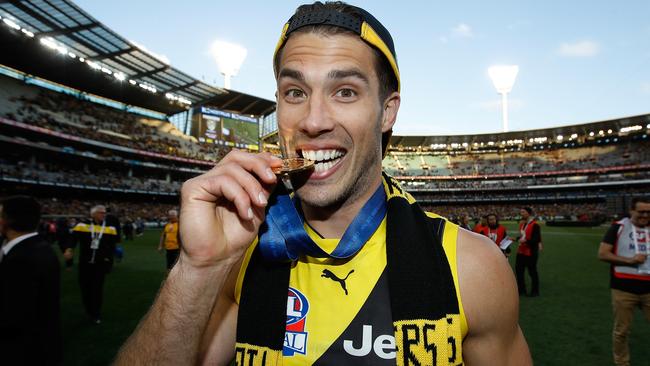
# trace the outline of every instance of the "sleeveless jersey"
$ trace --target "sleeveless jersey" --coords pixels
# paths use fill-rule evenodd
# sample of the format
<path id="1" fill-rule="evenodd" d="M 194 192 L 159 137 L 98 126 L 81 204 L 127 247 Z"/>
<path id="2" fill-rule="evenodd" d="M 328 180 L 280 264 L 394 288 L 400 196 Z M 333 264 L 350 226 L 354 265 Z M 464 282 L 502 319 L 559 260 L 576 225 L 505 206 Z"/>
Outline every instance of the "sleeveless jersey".
<path id="1" fill-rule="evenodd" d="M 396 352 L 386 267 L 386 218 L 356 256 L 346 259 L 300 257 L 291 268 L 287 304 L 287 321 L 283 352 L 283 365 L 333 365 L 340 364 L 395 365 Z M 444 232 L 443 246 L 450 265 L 458 299 L 461 319 L 461 339 L 465 336 L 468 329 L 460 299 L 456 262 L 456 245 L 457 227 L 449 225 Z M 307 232 L 317 245 L 329 252 L 338 245 L 339 239 L 324 239 L 306 224 Z M 236 303 L 239 303 L 244 274 L 255 244 L 247 252 L 237 280 L 235 292 Z"/>

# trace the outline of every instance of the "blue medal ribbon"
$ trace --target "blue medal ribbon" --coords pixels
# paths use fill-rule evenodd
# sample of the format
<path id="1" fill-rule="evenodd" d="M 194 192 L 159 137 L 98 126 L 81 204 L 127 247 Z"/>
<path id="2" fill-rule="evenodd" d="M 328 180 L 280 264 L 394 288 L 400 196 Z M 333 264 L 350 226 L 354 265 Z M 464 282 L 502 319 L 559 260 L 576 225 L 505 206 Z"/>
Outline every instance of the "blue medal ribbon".
<path id="1" fill-rule="evenodd" d="M 325 252 L 313 241 L 304 228 L 304 218 L 300 211 L 300 200 L 292 199 L 288 191 L 280 184 L 276 189 L 276 193 L 270 199 L 265 222 L 261 225 L 259 233 L 259 246 L 261 253 L 268 261 L 295 261 L 301 254 L 319 258 L 328 257 L 340 259 L 348 258 L 359 251 L 377 229 L 387 212 L 386 197 L 383 184 L 379 186 L 348 227 L 336 248 L 330 253 Z"/>

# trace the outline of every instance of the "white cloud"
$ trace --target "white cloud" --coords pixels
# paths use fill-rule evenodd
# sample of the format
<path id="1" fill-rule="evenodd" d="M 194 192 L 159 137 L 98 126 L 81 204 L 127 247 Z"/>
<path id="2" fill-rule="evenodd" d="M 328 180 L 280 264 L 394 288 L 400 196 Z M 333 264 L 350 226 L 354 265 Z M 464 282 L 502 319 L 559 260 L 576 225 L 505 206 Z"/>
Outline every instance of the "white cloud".
<path id="1" fill-rule="evenodd" d="M 597 42 L 591 41 L 581 41 L 573 43 L 562 43 L 559 48 L 558 53 L 563 56 L 570 57 L 592 57 L 598 54 L 600 50 L 600 46 Z"/>
<path id="2" fill-rule="evenodd" d="M 474 34 L 472 28 L 468 24 L 462 23 L 460 23 L 451 29 L 452 35 L 459 37 L 466 38 L 470 38 L 474 37 Z"/>

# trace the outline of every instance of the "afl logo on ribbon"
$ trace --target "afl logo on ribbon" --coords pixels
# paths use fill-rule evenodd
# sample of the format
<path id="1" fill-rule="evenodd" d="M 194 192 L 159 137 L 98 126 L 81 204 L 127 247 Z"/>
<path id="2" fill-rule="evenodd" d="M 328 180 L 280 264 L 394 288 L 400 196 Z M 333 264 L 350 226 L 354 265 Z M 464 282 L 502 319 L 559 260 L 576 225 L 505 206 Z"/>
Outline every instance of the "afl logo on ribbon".
<path id="1" fill-rule="evenodd" d="M 297 352 L 302 354 L 306 354 L 307 337 L 308 333 L 305 330 L 306 317 L 309 309 L 309 304 L 307 298 L 299 291 L 290 287 L 288 291 L 287 308 L 287 317 L 286 328 L 283 351 L 283 356 L 292 356 Z"/>

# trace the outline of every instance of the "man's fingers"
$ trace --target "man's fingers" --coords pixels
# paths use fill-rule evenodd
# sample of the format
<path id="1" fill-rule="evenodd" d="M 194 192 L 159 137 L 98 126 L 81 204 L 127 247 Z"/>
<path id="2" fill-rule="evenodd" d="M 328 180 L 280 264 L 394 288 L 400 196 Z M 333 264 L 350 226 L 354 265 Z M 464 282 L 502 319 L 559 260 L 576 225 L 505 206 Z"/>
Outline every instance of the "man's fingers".
<path id="1" fill-rule="evenodd" d="M 248 193 L 250 201 L 255 205 L 261 207 L 265 207 L 270 193 L 270 187 L 266 188 L 265 185 L 269 186 L 270 184 L 261 185 L 260 181 L 234 163 L 224 165 L 222 172 L 231 177 L 242 186 L 244 190 Z"/>
<path id="2" fill-rule="evenodd" d="M 239 165 L 245 170 L 253 173 L 262 181 L 267 184 L 276 184 L 277 179 L 271 168 L 282 165 L 282 160 L 268 153 L 252 154 L 243 152 L 236 150 L 228 154 L 217 167 L 218 168 L 214 169 L 215 173 L 219 172 L 221 167 L 233 164 Z"/>

